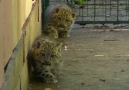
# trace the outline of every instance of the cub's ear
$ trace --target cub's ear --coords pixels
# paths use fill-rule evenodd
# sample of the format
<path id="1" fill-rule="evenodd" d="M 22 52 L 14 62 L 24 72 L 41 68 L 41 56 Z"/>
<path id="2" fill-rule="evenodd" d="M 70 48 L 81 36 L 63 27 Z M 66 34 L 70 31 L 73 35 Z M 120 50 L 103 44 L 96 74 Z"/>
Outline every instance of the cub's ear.
<path id="1" fill-rule="evenodd" d="M 75 12 L 72 12 L 72 17 L 75 18 Z"/>
<path id="2" fill-rule="evenodd" d="M 61 10 L 59 9 L 61 8 L 57 7 L 54 12 L 57 13 Z"/>
<path id="3" fill-rule="evenodd" d="M 37 41 L 34 46 L 35 49 L 39 48 L 41 44 L 39 43 L 41 42 Z"/>

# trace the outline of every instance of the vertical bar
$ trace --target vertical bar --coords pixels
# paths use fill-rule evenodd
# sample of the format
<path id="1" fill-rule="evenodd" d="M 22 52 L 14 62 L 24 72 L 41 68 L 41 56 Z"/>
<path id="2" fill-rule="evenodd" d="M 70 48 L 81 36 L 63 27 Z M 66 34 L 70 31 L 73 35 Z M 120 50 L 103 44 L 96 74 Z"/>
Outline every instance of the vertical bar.
<path id="1" fill-rule="evenodd" d="M 83 22 L 84 18 L 83 8 L 81 9 L 82 11 L 82 20 Z"/>
<path id="2" fill-rule="evenodd" d="M 42 10 L 41 15 L 42 22 L 42 25 L 44 25 L 43 22 L 44 24 L 44 11 L 45 13 L 44 6 L 44 0 L 41 1 L 42 5 L 41 3 Z M 41 27 L 43 28 L 44 26 Z"/>
<path id="3" fill-rule="evenodd" d="M 45 10 L 49 5 L 49 0 L 44 0 L 44 4 Z"/>
<path id="4" fill-rule="evenodd" d="M 86 6 L 87 4 L 87 17 L 88 15 L 88 9 L 89 5 L 88 4 L 88 0 Z"/>
<path id="5" fill-rule="evenodd" d="M 117 0 L 117 23 L 119 20 L 119 0 Z"/>
<path id="6" fill-rule="evenodd" d="M 125 1 L 126 3 L 126 15 L 127 17 L 127 12 L 128 2 L 127 0 Z M 125 4 L 125 3 L 124 2 L 124 4 Z"/>
<path id="7" fill-rule="evenodd" d="M 80 22 L 81 18 L 81 13 L 79 8 L 78 11 L 79 9 L 78 16 L 79 18 L 80 16 L 79 20 Z"/>
<path id="8" fill-rule="evenodd" d="M 42 0 L 41 4 L 42 2 L 42 16 L 41 14 L 42 18 L 42 25 L 45 25 L 43 24 L 45 19 L 44 17 L 44 14 L 46 9 L 49 5 L 49 0 Z"/>
<path id="9" fill-rule="evenodd" d="M 70 0 L 71 4 L 73 4 L 72 0 Z M 67 1 L 68 1 L 69 0 L 67 0 Z"/>
<path id="10" fill-rule="evenodd" d="M 126 8 L 127 16 L 129 17 L 128 15 L 129 15 L 129 0 L 126 3 L 127 6 L 126 6 L 127 9 Z M 128 19 L 129 19 L 129 18 Z"/>
<path id="11" fill-rule="evenodd" d="M 106 18 L 104 17 L 105 15 L 105 7 L 104 0 L 102 0 L 102 10 L 103 14 L 102 12 L 102 18 Z"/>
<path id="12" fill-rule="evenodd" d="M 95 22 L 96 10 L 96 0 L 94 0 L 94 20 Z"/>
<path id="13" fill-rule="evenodd" d="M 106 0 L 105 1 L 105 21 L 107 21 L 107 4 Z"/>
<path id="14" fill-rule="evenodd" d="M 128 20 L 129 22 L 129 0 L 127 2 L 127 6 L 126 9 L 127 7 L 127 12 Z"/>
<path id="15" fill-rule="evenodd" d="M 111 3 L 112 5 L 111 0 L 110 1 L 110 17 L 111 15 L 111 9 L 112 11 L 111 5 Z"/>

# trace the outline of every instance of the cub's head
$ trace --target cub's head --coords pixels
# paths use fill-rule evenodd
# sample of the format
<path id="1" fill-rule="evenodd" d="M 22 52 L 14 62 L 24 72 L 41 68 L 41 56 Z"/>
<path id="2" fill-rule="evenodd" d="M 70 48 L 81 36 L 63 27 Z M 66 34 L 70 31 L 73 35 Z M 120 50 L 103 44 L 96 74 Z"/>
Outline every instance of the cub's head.
<path id="1" fill-rule="evenodd" d="M 54 43 L 53 42 L 46 39 L 42 39 L 44 38 L 41 39 L 36 41 L 33 46 L 31 50 L 32 56 L 33 54 L 34 61 L 35 63 L 41 65 L 41 64 L 44 65 L 51 65 L 51 61 L 52 63 L 55 59 L 56 60 L 57 57 L 60 57 L 58 56 L 60 52 L 61 54 L 61 49 L 62 43 L 58 44 Z"/>
<path id="2" fill-rule="evenodd" d="M 72 11 L 64 8 L 58 7 L 57 7 L 53 13 L 51 19 L 52 22 L 59 28 L 61 28 L 61 30 L 65 29 L 69 27 L 73 24 L 73 22 L 75 19 L 75 13 Z"/>

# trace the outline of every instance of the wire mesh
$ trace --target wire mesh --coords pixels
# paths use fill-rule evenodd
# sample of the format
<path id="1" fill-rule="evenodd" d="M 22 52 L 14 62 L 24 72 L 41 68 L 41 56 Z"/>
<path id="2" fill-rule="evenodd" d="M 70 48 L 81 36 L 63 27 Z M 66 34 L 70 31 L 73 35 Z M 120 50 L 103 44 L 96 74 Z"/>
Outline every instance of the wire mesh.
<path id="1" fill-rule="evenodd" d="M 85 2 L 81 3 L 76 3 L 76 1 L 81 2 L 82 0 L 49 0 L 49 4 L 52 4 L 60 2 L 62 3 L 66 3 L 75 11 L 77 16 L 76 21 L 76 23 L 83 24 L 101 24 L 112 23 L 116 24 L 125 23 L 129 23 L 129 0 L 83 0 Z"/>

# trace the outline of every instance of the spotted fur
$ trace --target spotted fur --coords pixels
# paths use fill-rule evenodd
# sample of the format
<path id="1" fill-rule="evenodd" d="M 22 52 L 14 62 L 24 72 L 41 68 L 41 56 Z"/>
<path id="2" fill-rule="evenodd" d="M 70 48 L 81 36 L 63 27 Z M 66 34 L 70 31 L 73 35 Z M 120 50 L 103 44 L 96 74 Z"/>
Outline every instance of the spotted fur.
<path id="1" fill-rule="evenodd" d="M 36 77 L 42 80 L 43 82 L 48 83 L 57 83 L 57 75 L 56 75 L 58 71 L 56 70 L 58 70 L 61 63 L 62 62 L 61 57 L 61 49 L 62 43 L 56 43 L 48 39 L 45 39 L 40 37 L 40 38 L 35 41 L 30 51 L 30 53 L 32 60 L 32 65 L 34 69 L 33 71 Z"/>
<path id="2" fill-rule="evenodd" d="M 50 5 L 47 9 L 45 13 L 45 28 L 44 30 L 49 32 L 49 30 L 52 30 L 47 28 L 53 28 L 57 31 L 58 35 L 58 38 L 63 37 L 68 37 L 71 35 L 69 34 L 73 23 L 74 23 L 75 18 L 75 14 L 68 5 L 64 4 L 59 4 L 55 5 Z"/>

